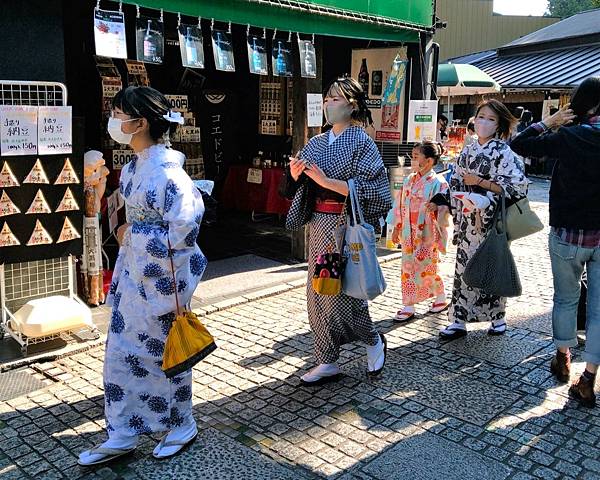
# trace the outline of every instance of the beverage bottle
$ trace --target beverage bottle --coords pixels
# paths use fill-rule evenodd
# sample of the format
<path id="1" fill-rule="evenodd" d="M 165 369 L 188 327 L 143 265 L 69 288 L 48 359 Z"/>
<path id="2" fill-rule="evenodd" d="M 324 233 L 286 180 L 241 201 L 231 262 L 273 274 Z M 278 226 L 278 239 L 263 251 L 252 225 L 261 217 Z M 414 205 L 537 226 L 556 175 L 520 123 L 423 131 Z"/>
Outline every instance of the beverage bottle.
<path id="1" fill-rule="evenodd" d="M 280 40 L 278 43 L 278 53 L 276 61 L 277 70 L 279 74 L 285 74 L 287 70 L 287 67 L 284 55 L 283 54 L 282 47 L 282 43 Z"/>
<path id="2" fill-rule="evenodd" d="M 227 54 L 225 50 L 225 43 L 223 40 L 222 33 L 217 31 L 217 40 L 216 42 L 218 54 L 218 63 L 219 63 L 218 67 L 222 70 L 227 70 L 229 65 Z"/>
<path id="3" fill-rule="evenodd" d="M 358 80 L 362 87 L 364 92 L 368 95 L 369 90 L 369 76 L 367 64 L 367 59 L 363 57 L 358 79 Z"/>
<path id="4" fill-rule="evenodd" d="M 252 55 L 253 69 L 255 73 L 258 73 L 263 71 L 262 59 L 260 53 L 256 44 L 256 38 L 253 38 L 252 53 Z"/>
<path id="5" fill-rule="evenodd" d="M 156 53 L 156 47 L 151 30 L 151 20 L 149 19 L 147 23 L 147 29 L 144 38 L 143 44 L 143 48 L 144 60 L 149 61 L 155 61 Z"/>
<path id="6" fill-rule="evenodd" d="M 314 66 L 310 53 L 310 49 L 308 48 L 310 44 L 310 42 L 305 42 L 305 53 L 304 60 L 305 74 L 308 76 L 316 76 L 316 72 L 314 70 Z"/>
<path id="7" fill-rule="evenodd" d="M 185 39 L 185 46 L 186 56 L 188 64 L 195 64 L 198 62 L 196 46 L 193 37 L 191 27 L 187 27 Z"/>

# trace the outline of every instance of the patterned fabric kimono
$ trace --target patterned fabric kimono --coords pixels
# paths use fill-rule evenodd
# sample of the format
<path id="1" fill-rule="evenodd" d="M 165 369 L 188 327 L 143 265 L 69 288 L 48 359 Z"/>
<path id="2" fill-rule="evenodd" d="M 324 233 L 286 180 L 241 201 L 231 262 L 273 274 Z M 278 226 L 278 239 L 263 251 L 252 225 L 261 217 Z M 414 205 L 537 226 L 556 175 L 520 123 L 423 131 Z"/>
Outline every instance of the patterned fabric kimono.
<path id="1" fill-rule="evenodd" d="M 319 295 L 313 290 L 311 280 L 314 273 L 316 256 L 326 251 L 335 245 L 333 232 L 339 217 L 335 214 L 313 213 L 309 219 L 309 248 L 307 294 L 307 303 L 309 322 L 314 335 L 314 344 L 316 360 L 320 364 L 337 362 L 341 345 L 357 340 L 372 346 L 378 343 L 379 335 L 375 329 L 369 313 L 367 301 L 353 298 L 342 294 L 335 296 Z M 351 126 L 339 135 L 330 146 L 328 134 L 322 134 L 312 138 L 300 153 L 301 158 L 312 162 L 321 168 L 328 177 L 346 181 L 352 178 L 356 183 L 359 199 L 366 221 L 376 228 L 380 228 L 379 220 L 389 209 L 391 205 L 390 189 L 385 168 L 382 159 L 374 142 L 361 127 Z M 289 229 L 298 229 L 303 225 L 302 201 L 306 184 L 302 184 L 296 193 L 286 223 Z"/>
<path id="2" fill-rule="evenodd" d="M 527 194 L 527 180 L 525 176 L 523 163 L 504 141 L 497 139 L 492 139 L 483 146 L 476 142 L 466 147 L 461 153 L 457 161 L 456 168 L 450 179 L 450 189 L 454 192 L 471 190 L 476 193 L 487 195 L 492 204 L 484 210 L 476 210 L 470 213 L 464 213 L 460 201 L 451 196 L 454 221 L 454 243 L 457 247 L 457 252 L 452 299 L 449 314 L 450 321 L 461 323 L 476 321 L 502 321 L 505 316 L 506 298 L 482 293 L 479 289 L 468 287 L 463 280 L 463 273 L 468 262 L 486 236 L 500 196 L 477 187 L 468 187 L 463 184 L 462 176 L 467 173 L 476 174 L 501 186 L 507 198 L 519 198 Z"/>
<path id="3" fill-rule="evenodd" d="M 124 436 L 168 430 L 192 421 L 191 412 L 192 385 L 191 370 L 168 380 L 161 368 L 165 340 L 175 316 L 175 288 L 181 305 L 188 305 L 206 266 L 206 259 L 196 244 L 204 208 L 201 195 L 183 169 L 183 154 L 166 148 L 162 145 L 155 145 L 142 152 L 123 168 L 121 175 L 121 191 L 125 199 L 127 222 L 132 224 L 120 250 L 107 303 L 113 307 L 106 348 L 104 368 L 105 411 L 108 432 Z M 176 285 L 174 285 L 169 257 L 170 252 L 175 266 Z"/>
<path id="4" fill-rule="evenodd" d="M 443 281 L 438 272 L 439 253 L 446 253 L 447 230 L 440 228 L 435 214 L 426 212 L 426 207 L 432 197 L 439 193 L 447 193 L 448 185 L 444 178 L 432 170 L 424 176 L 414 173 L 405 178 L 402 189 L 398 194 L 393 207 L 388 215 L 387 222 L 393 225 L 401 225 L 402 273 L 401 282 L 403 305 L 413 305 L 444 293 Z"/>

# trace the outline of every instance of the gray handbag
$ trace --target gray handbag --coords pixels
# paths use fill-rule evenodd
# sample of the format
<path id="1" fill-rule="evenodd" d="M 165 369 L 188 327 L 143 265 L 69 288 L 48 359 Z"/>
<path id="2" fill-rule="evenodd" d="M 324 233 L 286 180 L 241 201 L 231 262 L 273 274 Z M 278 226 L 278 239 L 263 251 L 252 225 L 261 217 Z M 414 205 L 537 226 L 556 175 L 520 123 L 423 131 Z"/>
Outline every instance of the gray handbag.
<path id="1" fill-rule="evenodd" d="M 479 289 L 486 294 L 504 297 L 515 297 L 521 295 L 522 288 L 516 265 L 510 249 L 506 229 L 506 214 L 505 197 L 502 193 L 500 203 L 496 208 L 488 234 L 475 253 L 467 263 L 463 276 L 463 280 L 468 286 Z"/>
<path id="2" fill-rule="evenodd" d="M 509 241 L 513 241 L 535 233 L 539 231 L 543 230 L 544 226 L 536 213 L 532 211 L 527 197 L 523 197 L 515 203 L 506 209 L 506 227 L 507 237 Z"/>

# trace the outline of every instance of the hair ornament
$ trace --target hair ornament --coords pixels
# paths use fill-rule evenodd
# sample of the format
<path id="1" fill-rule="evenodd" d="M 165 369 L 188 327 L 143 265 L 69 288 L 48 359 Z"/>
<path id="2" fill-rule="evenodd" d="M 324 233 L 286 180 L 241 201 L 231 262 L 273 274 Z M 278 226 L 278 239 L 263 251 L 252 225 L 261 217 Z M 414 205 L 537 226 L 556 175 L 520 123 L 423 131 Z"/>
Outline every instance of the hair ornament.
<path id="1" fill-rule="evenodd" d="M 180 112 L 174 112 L 170 109 L 167 114 L 163 115 L 163 118 L 168 121 L 172 123 L 176 123 L 180 125 L 184 125 L 184 119 Z"/>

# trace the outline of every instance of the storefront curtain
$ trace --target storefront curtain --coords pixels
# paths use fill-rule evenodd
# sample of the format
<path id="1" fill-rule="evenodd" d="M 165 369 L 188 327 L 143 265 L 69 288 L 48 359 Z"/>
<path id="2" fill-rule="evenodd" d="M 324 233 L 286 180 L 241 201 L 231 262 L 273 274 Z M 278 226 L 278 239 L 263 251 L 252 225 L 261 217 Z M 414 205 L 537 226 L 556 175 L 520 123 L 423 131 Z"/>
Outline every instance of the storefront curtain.
<path id="1" fill-rule="evenodd" d="M 196 17 L 213 18 L 217 21 L 233 23 L 303 33 L 367 39 L 406 42 L 418 41 L 419 31 L 430 31 L 433 17 L 431 0 L 392 1 L 386 0 L 297 0 L 282 2 L 273 0 L 125 0 L 124 3 L 135 4 L 144 7 Z M 317 7 L 321 7 L 320 14 Z"/>

